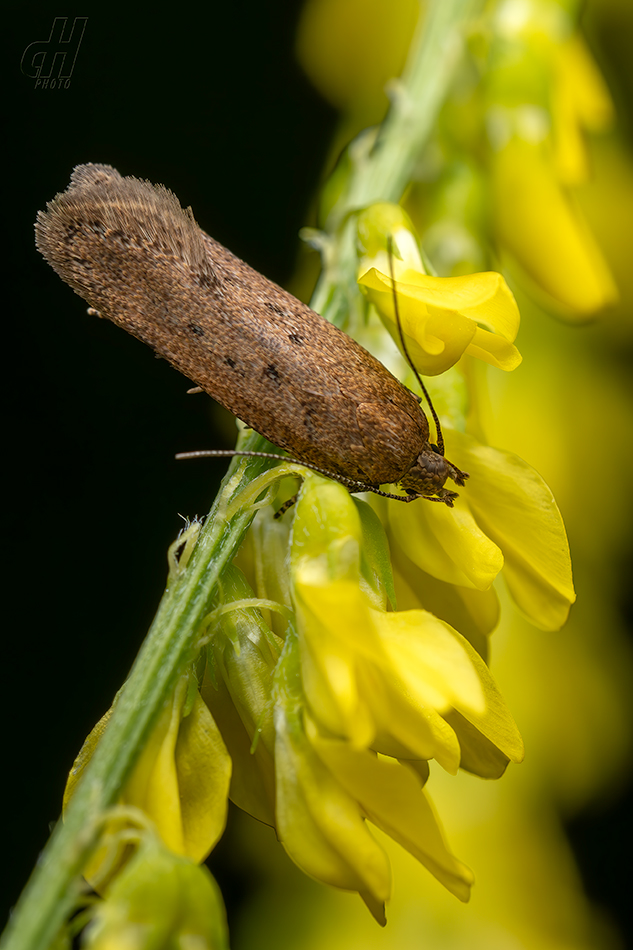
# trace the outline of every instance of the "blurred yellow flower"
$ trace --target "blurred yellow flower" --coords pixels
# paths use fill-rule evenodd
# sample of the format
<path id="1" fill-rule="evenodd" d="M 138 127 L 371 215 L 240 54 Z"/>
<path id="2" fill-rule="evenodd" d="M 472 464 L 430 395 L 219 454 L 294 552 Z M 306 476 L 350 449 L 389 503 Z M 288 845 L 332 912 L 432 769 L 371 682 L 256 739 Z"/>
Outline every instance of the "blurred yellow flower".
<path id="1" fill-rule="evenodd" d="M 576 32 L 565 41 L 554 45 L 552 50 L 555 82 L 552 91 L 552 127 L 555 146 L 554 158 L 560 182 L 571 187 L 589 180 L 590 172 L 586 146 L 583 135 L 584 131 L 594 132 L 603 131 L 611 125 L 614 119 L 614 108 L 607 86 L 581 34 Z"/>
<path id="2" fill-rule="evenodd" d="M 484 80 L 485 122 L 490 146 L 489 167 L 494 230 L 499 244 L 510 252 L 538 295 L 546 294 L 545 304 L 571 318 L 586 317 L 615 302 L 619 296 L 606 262 L 568 188 L 586 181 L 589 173 L 583 131 L 603 129 L 612 120 L 613 108 L 606 86 L 583 40 L 575 30 L 572 20 L 556 3 L 528 2 L 523 5 L 520 16 L 513 16 L 512 4 L 500 4 L 493 19 L 494 30 Z"/>
<path id="3" fill-rule="evenodd" d="M 297 31 L 296 50 L 298 59 L 309 78 L 325 98 L 338 108 L 353 111 L 363 123 L 378 122 L 388 103 L 385 88 L 386 83 L 401 72 L 420 11 L 420 0 L 398 0 L 398 4 L 385 4 L 384 0 L 310 0 L 303 4 Z"/>
<path id="4" fill-rule="evenodd" d="M 543 144 L 514 137 L 491 157 L 491 190 L 494 207 L 494 220 L 498 241 L 508 249 L 532 281 L 551 298 L 555 306 L 572 315 L 587 316 L 617 301 L 618 293 L 602 253 L 571 196 L 566 194 L 556 176 L 551 157 Z"/>

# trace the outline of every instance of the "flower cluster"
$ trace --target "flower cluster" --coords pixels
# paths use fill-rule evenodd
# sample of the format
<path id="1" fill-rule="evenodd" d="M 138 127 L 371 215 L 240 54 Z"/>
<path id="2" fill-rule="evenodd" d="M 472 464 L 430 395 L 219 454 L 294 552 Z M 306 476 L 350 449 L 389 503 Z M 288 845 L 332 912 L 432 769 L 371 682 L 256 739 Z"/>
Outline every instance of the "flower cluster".
<path id="1" fill-rule="evenodd" d="M 467 28 L 467 46 L 436 125 L 403 200 L 439 275 L 464 276 L 488 269 L 499 257 L 528 292 L 549 309 L 570 320 L 585 320 L 617 301 L 618 292 L 608 266 L 578 204 L 575 190 L 589 179 L 590 165 L 585 136 L 609 129 L 615 113 L 607 86 L 578 27 L 578 3 L 552 0 L 494 0 Z M 330 102 L 343 111 L 343 134 L 351 138 L 379 115 L 385 104 L 385 90 L 396 98 L 400 87 L 386 85 L 385 58 L 394 70 L 411 35 L 411 21 L 421 10 L 417 3 L 402 2 L 396 15 L 377 0 L 345 0 L 333 6 L 328 0 L 310 0 L 303 15 L 298 46 L 301 62 L 310 79 Z M 323 227 L 336 217 L 336 204 L 345 189 L 344 180 L 359 158 L 354 148 L 348 149 L 321 197 L 320 216 Z M 351 24 L 363 23 L 363 43 L 359 43 Z"/>
<path id="2" fill-rule="evenodd" d="M 386 609 L 393 589 L 386 538 L 381 523 L 367 503 L 353 500 L 341 485 L 307 474 L 300 491 L 290 532 L 273 519 L 271 509 L 264 509 L 239 559 L 245 574 L 232 567 L 225 578 L 223 597 L 236 608 L 223 616 L 221 634 L 212 638 L 202 694 L 223 734 L 234 764 L 230 796 L 244 809 L 275 826 L 280 840 L 292 859 L 311 876 L 341 888 L 358 891 L 379 921 L 384 919 L 383 903 L 390 895 L 390 872 L 387 857 L 368 829 L 367 819 L 409 850 L 460 899 L 467 899 L 472 878 L 469 871 L 449 853 L 424 789 L 432 758 L 453 774 L 462 765 L 482 775 L 501 775 L 509 760 L 520 761 L 523 747 L 515 726 L 482 659 L 462 635 L 426 610 L 399 611 Z M 250 603 L 269 606 L 271 593 L 280 591 L 279 575 L 290 579 L 283 639 L 272 632 L 254 606 L 248 607 L 251 581 L 258 598 Z M 279 534 L 287 532 L 289 568 Z"/>
<path id="3" fill-rule="evenodd" d="M 473 876 L 448 850 L 424 787 L 432 758 L 453 774 L 461 766 L 486 777 L 500 776 L 509 762 L 522 759 L 522 743 L 512 719 L 480 655 L 455 629 L 426 610 L 395 611 L 386 609 L 394 595 L 386 536 L 378 518 L 366 503 L 352 499 L 343 487 L 315 475 L 306 475 L 295 510 L 292 529 L 275 520 L 265 507 L 239 558 L 244 571 L 233 565 L 224 572 L 219 603 L 209 619 L 207 662 L 200 689 L 186 701 L 187 685 L 183 682 L 155 730 L 121 798 L 121 804 L 143 809 L 173 853 L 200 861 L 212 847 L 223 827 L 227 793 L 242 809 L 274 827 L 289 856 L 307 873 L 331 885 L 358 892 L 381 923 L 391 886 L 388 858 L 367 827 L 368 819 L 409 850 L 457 897 L 467 900 Z M 87 875 L 105 891 L 115 870 L 113 889 L 123 873 L 111 853 L 114 845 L 129 846 L 129 839 L 121 837 L 121 818 L 115 815 Z M 69 796 L 106 725 L 102 720 L 88 739 L 70 779 Z M 276 634 L 262 615 L 272 607 L 282 621 Z"/>
<path id="4" fill-rule="evenodd" d="M 573 191 L 590 177 L 584 133 L 602 131 L 612 123 L 613 109 L 607 87 L 577 27 L 573 13 L 554 0 L 503 1 L 493 5 L 480 31 L 472 33 L 472 60 L 446 104 L 438 134 L 436 155 L 409 194 L 408 209 L 422 232 L 424 244 L 443 275 L 465 274 L 488 261 L 491 244 L 524 287 L 540 303 L 564 318 L 577 321 L 588 318 L 617 301 L 618 293 L 606 261 L 585 220 Z"/>
<path id="5" fill-rule="evenodd" d="M 582 133 L 603 129 L 613 119 L 609 93 L 583 39 L 558 4 L 538 1 L 519 5 L 508 2 L 500 3 L 492 20 L 494 32 L 486 60 L 483 106 L 488 140 L 493 222 L 497 240 L 513 257 L 531 283 L 555 309 L 573 318 L 587 317 L 617 300 L 617 290 L 602 254 L 569 190 L 588 180 L 588 161 Z"/>

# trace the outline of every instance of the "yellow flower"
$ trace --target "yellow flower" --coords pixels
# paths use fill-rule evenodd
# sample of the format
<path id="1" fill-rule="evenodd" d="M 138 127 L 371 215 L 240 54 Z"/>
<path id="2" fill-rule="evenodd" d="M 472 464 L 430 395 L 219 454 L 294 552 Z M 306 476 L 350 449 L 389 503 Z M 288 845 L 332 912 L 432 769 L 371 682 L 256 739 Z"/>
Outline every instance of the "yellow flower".
<path id="1" fill-rule="evenodd" d="M 449 852 L 431 804 L 423 788 L 429 770 L 421 777 L 414 764 L 402 763 L 365 749 L 356 749 L 349 742 L 324 734 L 309 714 L 299 715 L 292 694 L 287 694 L 276 706 L 277 745 L 278 835 L 287 852 L 300 867 L 318 879 L 342 888 L 358 891 L 377 921 L 384 924 L 384 902 L 390 897 L 391 883 L 390 863 L 385 852 L 372 836 L 366 824 L 367 818 L 410 852 L 452 893 L 463 901 L 468 901 L 473 874 Z"/>
<path id="2" fill-rule="evenodd" d="M 361 806 L 354 796 L 349 794 L 332 771 L 319 757 L 306 737 L 301 705 L 297 700 L 296 689 L 280 690 L 275 712 L 275 757 L 277 800 L 277 831 L 280 841 L 291 858 L 302 870 L 319 880 L 336 887 L 357 891 L 380 923 L 384 923 L 384 902 L 390 897 L 391 877 L 389 861 L 384 851 L 369 832 Z"/>
<path id="3" fill-rule="evenodd" d="M 297 57 L 307 75 L 322 95 L 336 107 L 354 112 L 365 125 L 379 121 L 388 103 L 385 84 L 401 71 L 420 10 L 418 0 L 399 0 L 398 4 L 388 6 L 381 0 L 309 0 L 302 7 L 297 33 Z"/>
<path id="4" fill-rule="evenodd" d="M 207 869 L 169 851 L 152 833 L 145 833 L 134 856 L 108 889 L 104 900 L 99 903 L 81 943 L 90 950 L 151 950 L 158 947 L 191 948 L 197 950 L 229 950 L 225 913 L 219 889 Z"/>
<path id="5" fill-rule="evenodd" d="M 321 761 L 325 763 L 349 794 L 355 798 L 367 818 L 415 857 L 452 893 L 463 901 L 468 901 L 474 879 L 471 871 L 448 851 L 432 805 L 423 787 L 419 772 L 408 764 L 370 751 L 350 748 L 349 744 L 339 739 L 324 736 L 311 718 L 307 717 L 307 734 Z"/>
<path id="6" fill-rule="evenodd" d="M 485 76 L 485 118 L 491 150 L 489 164 L 494 227 L 498 242 L 510 252 L 535 290 L 546 295 L 545 303 L 571 318 L 586 317 L 618 300 L 618 293 L 607 264 L 568 188 L 587 179 L 588 167 L 582 130 L 603 128 L 611 119 L 612 108 L 608 92 L 593 60 L 566 13 L 557 10 L 557 4 L 525 3 L 521 17 L 512 17 L 508 3 L 493 22 L 495 29 Z"/>
<path id="7" fill-rule="evenodd" d="M 450 429 L 444 429 L 447 451 L 454 463 L 470 473 L 468 485 L 460 494 L 453 509 L 424 503 L 405 506 L 395 503 L 387 506 L 390 533 L 394 541 L 412 562 L 428 574 L 450 584 L 482 591 L 488 590 L 501 567 L 513 600 L 535 625 L 544 629 L 559 629 L 566 620 L 575 597 L 567 538 L 560 513 L 550 490 L 537 473 L 517 456 L 481 444 L 471 437 Z"/>
<path id="8" fill-rule="evenodd" d="M 276 743 L 275 752 L 277 787 L 277 833 L 285 849 L 296 864 L 317 879 L 340 888 L 357 891 L 379 923 L 385 924 L 384 905 L 391 892 L 390 864 L 384 850 L 375 840 L 366 824 L 368 819 L 396 840 L 427 867 L 446 888 L 462 900 L 468 900 L 473 879 L 471 872 L 448 851 L 432 807 L 422 788 L 428 777 L 428 766 L 421 762 L 400 763 L 323 732 L 306 709 L 300 686 L 296 641 L 284 652 L 277 680 L 275 714 Z"/>
<path id="9" fill-rule="evenodd" d="M 119 798 L 119 804 L 133 806 L 141 810 L 154 824 L 163 842 L 174 852 L 199 862 L 206 857 L 220 838 L 226 822 L 228 789 L 231 772 L 231 761 L 218 729 L 189 674 L 185 674 L 157 722 Z M 68 802 L 105 729 L 110 715 L 110 710 L 95 727 L 86 740 L 71 770 L 64 795 L 64 806 Z M 115 837 L 123 824 L 116 818 L 106 826 L 102 844 L 83 873 L 87 879 L 96 882 L 100 890 L 109 878 L 102 882 L 98 875 Z"/>
<path id="10" fill-rule="evenodd" d="M 445 372 L 466 353 L 505 370 L 512 370 L 520 363 L 521 357 L 513 342 L 518 331 L 520 318 L 514 298 L 502 275 L 492 272 L 445 278 L 428 275 L 424 271 L 410 222 L 404 211 L 395 205 L 380 204 L 369 207 L 359 218 L 358 231 L 362 255 L 358 282 L 370 303 L 374 305 L 393 339 L 400 346 L 400 337 L 395 316 L 394 289 L 386 248 L 387 236 L 392 238 L 394 253 L 393 263 L 398 310 L 401 327 L 411 359 L 420 373 L 433 376 Z"/>
<path id="11" fill-rule="evenodd" d="M 386 612 L 360 585 L 360 544 L 363 533 L 353 510 L 357 507 L 341 486 L 310 475 L 302 490 L 296 511 L 291 556 L 291 575 L 297 618 L 302 685 L 313 717 L 325 731 L 345 739 L 355 748 L 366 748 L 402 759 L 416 760 L 434 758 L 448 771 L 456 772 L 460 764 L 460 722 L 466 721 L 488 742 L 497 746 L 505 762 L 522 758 L 522 742 L 481 658 L 458 632 L 426 611 Z M 332 506 L 343 510 L 337 519 L 332 518 Z M 452 726 L 447 718 L 455 714 Z"/>
<path id="12" fill-rule="evenodd" d="M 569 186 L 583 184 L 590 176 L 589 165 L 583 131 L 601 131 L 610 126 L 614 118 L 614 108 L 607 86 L 580 33 L 575 33 L 564 42 L 555 45 L 553 51 L 553 63 L 555 80 L 552 92 L 552 120 L 555 145 L 555 161 L 560 181 Z"/>
<path id="13" fill-rule="evenodd" d="M 395 592 L 399 609 L 404 610 L 424 608 L 460 632 L 474 647 L 486 663 L 488 656 L 488 635 L 494 631 L 500 619 L 500 604 L 494 586 L 484 590 L 452 584 L 434 577 L 417 566 L 405 553 L 390 529 L 386 503 L 381 505 L 371 502 L 380 512 L 381 518 L 387 527 L 391 550 Z"/>
<path id="14" fill-rule="evenodd" d="M 495 226 L 499 242 L 508 249 L 532 281 L 545 292 L 554 304 L 570 315 L 587 316 L 617 301 L 618 292 L 601 251 L 571 196 L 566 194 L 556 176 L 549 153 L 542 143 L 534 143 L 514 136 L 491 160 L 491 181 Z"/>

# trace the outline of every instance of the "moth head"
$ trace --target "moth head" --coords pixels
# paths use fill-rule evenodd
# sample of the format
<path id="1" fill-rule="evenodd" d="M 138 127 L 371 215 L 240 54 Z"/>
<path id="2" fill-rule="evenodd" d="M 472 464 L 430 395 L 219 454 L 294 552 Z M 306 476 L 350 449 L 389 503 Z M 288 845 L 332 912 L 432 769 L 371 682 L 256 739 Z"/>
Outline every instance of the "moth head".
<path id="1" fill-rule="evenodd" d="M 449 507 L 453 507 L 453 501 L 458 494 L 443 487 L 449 477 L 459 485 L 463 485 L 469 474 L 459 470 L 441 454 L 437 446 L 426 443 L 415 461 L 400 482 L 407 493 L 434 499 L 446 503 Z"/>
<path id="2" fill-rule="evenodd" d="M 417 494 L 430 495 L 434 494 L 443 487 L 449 475 L 449 464 L 443 455 L 436 451 L 430 444 L 426 444 L 411 467 L 401 480 L 403 488 L 413 491 Z"/>

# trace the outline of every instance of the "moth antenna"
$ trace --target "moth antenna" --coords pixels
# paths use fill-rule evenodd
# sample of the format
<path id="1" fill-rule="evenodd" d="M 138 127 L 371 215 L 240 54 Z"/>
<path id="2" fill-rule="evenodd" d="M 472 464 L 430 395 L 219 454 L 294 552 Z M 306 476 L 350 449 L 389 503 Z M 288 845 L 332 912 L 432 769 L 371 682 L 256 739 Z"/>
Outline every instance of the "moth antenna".
<path id="1" fill-rule="evenodd" d="M 365 490 L 371 490 L 363 483 L 310 464 L 295 458 L 275 453 L 240 450 L 199 450 L 188 452 L 179 453 L 174 456 L 177 460 L 208 457 L 232 457 L 236 456 L 265 458 L 293 463 L 340 482 L 347 487 L 354 486 L 356 491 Z"/>
<path id="2" fill-rule="evenodd" d="M 392 285 L 395 317 L 401 346 L 407 362 L 414 374 L 423 392 L 433 417 L 436 428 L 437 438 L 437 447 L 443 457 L 445 452 L 443 436 L 439 419 L 428 392 L 419 373 L 414 365 L 407 348 L 402 328 L 398 306 L 393 261 L 393 241 L 390 234 L 387 239 L 387 246 L 391 281 L 392 279 Z"/>
<path id="3" fill-rule="evenodd" d="M 236 456 L 265 458 L 293 463 L 339 482 L 345 486 L 351 492 L 364 492 L 369 491 L 384 497 L 408 503 L 421 496 L 415 495 L 400 495 L 386 492 L 361 482 L 304 462 L 298 459 L 274 453 L 240 450 L 198 450 L 179 453 L 174 456 L 177 460 L 212 457 L 232 457 Z"/>

